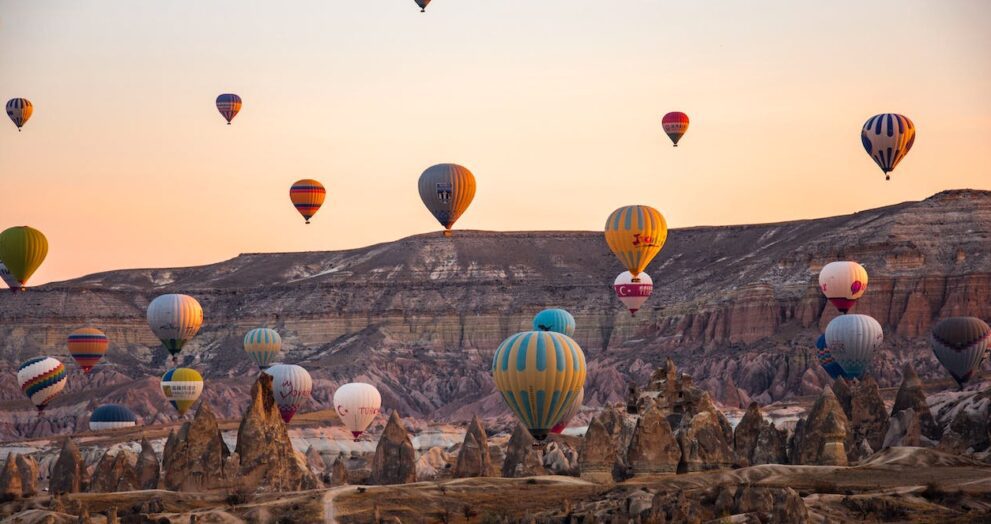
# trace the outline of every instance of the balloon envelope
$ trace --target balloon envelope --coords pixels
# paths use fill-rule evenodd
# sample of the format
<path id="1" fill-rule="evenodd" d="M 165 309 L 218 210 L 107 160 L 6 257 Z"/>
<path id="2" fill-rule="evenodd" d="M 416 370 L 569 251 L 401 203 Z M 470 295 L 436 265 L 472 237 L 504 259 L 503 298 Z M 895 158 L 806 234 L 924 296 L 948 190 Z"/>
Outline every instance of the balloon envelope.
<path id="1" fill-rule="evenodd" d="M 196 335 L 203 322 L 203 311 L 197 300 L 187 295 L 179 294 L 166 294 L 155 298 L 149 305 L 147 311 L 147 320 L 151 329 L 174 358 L 186 343 Z"/>
<path id="2" fill-rule="evenodd" d="M 835 379 L 844 375 L 842 369 L 836 361 L 833 358 L 826 344 L 826 339 L 825 334 L 821 334 L 816 343 L 817 354 L 817 358 L 823 368 L 831 378 Z"/>
<path id="3" fill-rule="evenodd" d="M 828 325 L 825 332 L 827 346 L 833 358 L 841 367 L 846 377 L 853 379 L 862 377 L 870 366 L 874 353 L 883 341 L 883 331 L 881 325 L 869 315 L 849 314 L 834 318 Z"/>
<path id="4" fill-rule="evenodd" d="M 349 383 L 338 388 L 334 395 L 334 403 L 336 411 L 341 420 L 356 439 L 366 430 L 380 412 L 381 402 L 381 395 L 375 387 L 366 383 Z"/>
<path id="5" fill-rule="evenodd" d="M 634 280 L 632 273 L 626 271 L 617 276 L 614 282 L 614 289 L 617 296 L 622 303 L 629 309 L 631 316 L 635 316 L 636 313 L 650 296 L 653 290 L 653 284 L 651 276 L 645 272 L 640 273 L 638 279 Z"/>
<path id="6" fill-rule="evenodd" d="M 689 118 L 684 112 L 669 112 L 662 117 L 662 128 L 672 141 L 674 147 L 677 147 L 679 141 L 688 129 L 689 123 Z"/>
<path id="7" fill-rule="evenodd" d="M 496 386 L 507 404 L 536 440 L 544 440 L 548 433 L 563 417 L 580 392 L 585 382 L 586 370 L 585 357 L 579 345 L 567 335 L 550 331 L 528 331 L 512 335 L 500 344 L 493 357 L 492 370 Z"/>
<path id="8" fill-rule="evenodd" d="M 416 5 L 420 7 L 421 8 L 421 12 L 425 12 L 425 9 L 429 4 L 431 0 L 415 0 Z"/>
<path id="9" fill-rule="evenodd" d="M 890 179 L 889 173 L 899 164 L 913 146 L 916 132 L 913 122 L 905 116 L 892 113 L 873 115 L 863 126 L 861 136 L 863 145 L 866 151 L 886 175 L 886 179 Z"/>
<path id="10" fill-rule="evenodd" d="M 67 373 L 63 364 L 55 358 L 42 356 L 33 358 L 24 362 L 18 367 L 17 376 L 18 383 L 22 391 L 32 402 L 40 413 L 49 402 L 63 392 L 67 382 Z"/>
<path id="11" fill-rule="evenodd" d="M 966 382 L 971 378 L 980 365 L 991 343 L 991 329 L 983 320 L 973 317 L 952 317 L 943 320 L 936 324 L 932 330 L 930 339 L 934 354 L 944 367 L 961 387 Z"/>
<path id="12" fill-rule="evenodd" d="M 47 256 L 48 248 L 47 238 L 39 230 L 26 226 L 10 227 L 0 234 L 0 259 L 7 269 L 11 277 L 22 287 L 27 283 L 29 279 L 40 266 Z"/>
<path id="13" fill-rule="evenodd" d="M 570 422 L 580 411 L 583 404 L 585 391 L 583 386 L 578 395 L 567 409 L 561 419 L 551 430 L 552 433 L 559 434 L 565 430 Z"/>
<path id="14" fill-rule="evenodd" d="M 94 328 L 80 328 L 69 334 L 67 338 L 67 346 L 70 354 L 83 371 L 88 374 L 92 369 L 103 357 L 107 350 L 109 342 L 108 338 L 101 330 Z"/>
<path id="15" fill-rule="evenodd" d="M 267 328 L 258 328 L 250 331 L 245 335 L 243 343 L 245 351 L 259 367 L 260 369 L 264 369 L 270 366 L 277 356 L 282 346 L 282 340 L 280 335 L 275 330 Z"/>
<path id="16" fill-rule="evenodd" d="M 6 106 L 6 111 L 8 116 L 15 124 L 19 131 L 28 120 L 33 113 L 33 106 L 31 102 L 24 98 L 14 98 L 7 101 Z"/>
<path id="17" fill-rule="evenodd" d="M 552 331 L 564 334 L 568 336 L 573 336 L 576 326 L 574 317 L 567 311 L 563 309 L 545 309 L 538 313 L 534 318 L 532 324 L 534 331 Z"/>
<path id="18" fill-rule="evenodd" d="M 90 418 L 89 425 L 90 430 L 95 431 L 110 429 L 115 429 L 135 426 L 137 422 L 136 415 L 128 408 L 119 404 L 107 404 L 99 407 L 94 410 Z"/>
<path id="19" fill-rule="evenodd" d="M 666 240 L 667 232 L 666 221 L 659 211 L 649 206 L 641 205 L 633 205 L 618 208 L 608 218 L 605 227 L 605 238 L 608 245 L 613 252 L 636 279 L 662 248 Z"/>
<path id="20" fill-rule="evenodd" d="M 446 230 L 444 235 L 449 236 L 451 228 L 468 207 L 472 201 L 475 194 L 476 184 L 473 174 L 466 168 L 460 165 L 447 163 L 432 166 L 423 172 L 419 179 L 418 188 L 421 199 L 426 207 Z"/>
<path id="21" fill-rule="evenodd" d="M 273 377 L 273 394 L 283 420 L 288 424 L 303 403 L 310 398 L 312 389 L 312 380 L 308 372 L 303 368 L 297 365 L 277 364 L 263 371 Z"/>
<path id="22" fill-rule="evenodd" d="M 236 94 L 226 93 L 218 96 L 216 100 L 216 106 L 218 110 L 230 126 L 230 124 L 232 119 L 237 115 L 241 108 L 242 104 L 241 98 Z"/>
<path id="23" fill-rule="evenodd" d="M 176 368 L 168 371 L 161 378 L 161 388 L 166 398 L 177 410 L 180 415 L 184 415 L 200 396 L 203 390 L 204 385 L 202 377 L 196 370 L 188 368 Z"/>
<path id="24" fill-rule="evenodd" d="M 325 201 L 326 191 L 323 185 L 318 181 L 311 179 L 303 179 L 295 182 L 290 189 L 290 198 L 297 211 L 303 216 L 305 223 L 309 224 L 310 219 L 315 215 Z"/>
<path id="25" fill-rule="evenodd" d="M 850 261 L 837 261 L 826 264 L 819 273 L 819 286 L 821 291 L 834 306 L 842 313 L 847 313 L 866 292 L 868 283 L 868 275 L 865 269 L 858 263 Z"/>

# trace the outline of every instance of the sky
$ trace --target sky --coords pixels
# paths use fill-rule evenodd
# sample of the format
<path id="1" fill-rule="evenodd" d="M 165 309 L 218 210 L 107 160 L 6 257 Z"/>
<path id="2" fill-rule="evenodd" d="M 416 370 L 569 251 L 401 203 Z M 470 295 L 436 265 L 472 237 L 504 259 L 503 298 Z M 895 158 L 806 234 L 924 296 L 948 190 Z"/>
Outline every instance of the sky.
<path id="1" fill-rule="evenodd" d="M 224 260 L 240 253 L 330 250 L 364 246 L 441 229 L 420 202 L 415 185 L 422 170 L 441 161 L 463 164 L 475 173 L 479 192 L 455 228 L 493 230 L 599 230 L 612 209 L 634 203 L 653 205 L 673 227 L 770 222 L 837 215 L 930 196 L 948 188 L 991 188 L 991 3 L 985 0 L 771 1 L 434 0 L 423 15 L 410 0 L 321 1 L 187 0 L 136 2 L 132 0 L 0 0 L 0 98 L 26 97 L 36 110 L 21 134 L 10 121 L 0 121 L 0 228 L 27 224 L 47 234 L 49 257 L 30 283 L 34 285 L 112 269 L 196 265 Z M 858 132 L 869 115 L 899 112 L 912 118 L 918 130 L 915 146 L 888 182 L 863 150 Z M 308 227 L 289 202 L 288 187 L 302 177 L 319 179 L 328 189 L 327 202 Z M 675 149 L 659 127 L 662 114 L 676 109 L 689 114 L 692 126 Z M 230 127 L 214 108 L 214 98 L 224 92 L 240 93 L 245 105 Z"/>

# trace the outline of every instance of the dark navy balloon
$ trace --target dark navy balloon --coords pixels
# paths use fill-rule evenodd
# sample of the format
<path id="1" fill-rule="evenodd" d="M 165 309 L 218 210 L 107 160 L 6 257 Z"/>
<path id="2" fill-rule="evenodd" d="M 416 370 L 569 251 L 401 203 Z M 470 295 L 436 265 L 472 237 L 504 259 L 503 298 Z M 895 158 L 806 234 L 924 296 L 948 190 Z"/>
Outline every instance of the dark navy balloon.
<path id="1" fill-rule="evenodd" d="M 89 426 L 92 431 L 96 431 L 108 429 L 113 429 L 136 426 L 137 420 L 135 415 L 128 407 L 118 404 L 107 404 L 99 407 L 94 410 L 90 419 Z"/>

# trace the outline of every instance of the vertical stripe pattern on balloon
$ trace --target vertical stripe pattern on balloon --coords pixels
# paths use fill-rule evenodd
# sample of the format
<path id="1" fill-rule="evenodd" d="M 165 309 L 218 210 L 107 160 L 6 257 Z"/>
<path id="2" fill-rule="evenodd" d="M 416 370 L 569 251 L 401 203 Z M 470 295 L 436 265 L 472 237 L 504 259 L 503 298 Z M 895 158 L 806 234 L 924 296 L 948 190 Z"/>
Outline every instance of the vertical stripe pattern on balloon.
<path id="1" fill-rule="evenodd" d="M 437 164 L 424 171 L 418 182 L 418 189 L 422 202 L 445 229 L 449 230 L 466 210 L 472 201 L 476 190 L 475 176 L 465 167 L 455 164 Z"/>
<path id="2" fill-rule="evenodd" d="M 282 346 L 282 340 L 280 335 L 274 330 L 266 328 L 258 328 L 250 331 L 245 335 L 243 344 L 246 352 L 259 367 L 259 368 L 264 369 L 270 366 L 277 356 Z"/>
<path id="3" fill-rule="evenodd" d="M 893 113 L 885 113 L 870 117 L 863 126 L 861 136 L 863 145 L 867 153 L 886 174 L 890 173 L 901 161 L 907 154 L 913 146 L 916 134 L 914 123 L 907 117 Z"/>
<path id="4" fill-rule="evenodd" d="M 662 117 L 662 128 L 672 141 L 675 147 L 686 132 L 689 126 L 689 118 L 684 112 L 669 112 Z"/>
<path id="5" fill-rule="evenodd" d="M 33 113 L 33 106 L 31 102 L 24 98 L 12 98 L 6 104 L 6 113 L 16 126 L 19 131 L 29 119 Z"/>
<path id="6" fill-rule="evenodd" d="M 951 317 L 941 321 L 934 326 L 930 335 L 930 340 L 934 354 L 942 365 L 961 386 L 968 381 L 979 368 L 986 354 L 991 343 L 991 327 L 980 319 L 973 317 Z"/>
<path id="7" fill-rule="evenodd" d="M 195 336 L 203 323 L 203 311 L 199 303 L 191 296 L 179 294 L 168 294 L 157 297 L 148 305 L 147 318 L 150 327 L 172 356 L 178 354 L 189 339 Z"/>
<path id="8" fill-rule="evenodd" d="M 216 100 L 216 106 L 218 110 L 230 125 L 232 119 L 238 114 L 242 106 L 242 99 L 236 94 L 232 94 L 228 93 L 219 95 Z"/>
<path id="9" fill-rule="evenodd" d="M 605 239 L 611 250 L 635 278 L 643 271 L 662 248 L 667 238 L 667 226 L 663 215 L 654 208 L 644 205 L 632 205 L 618 208 L 608 218 L 605 227 Z"/>
<path id="10" fill-rule="evenodd" d="M 47 256 L 48 248 L 47 238 L 39 230 L 26 226 L 15 226 L 7 229 L 0 234 L 0 259 L 6 267 L 13 278 L 23 286 L 41 265 Z"/>
<path id="11" fill-rule="evenodd" d="M 874 354 L 883 342 L 883 331 L 881 325 L 873 318 L 867 315 L 847 314 L 834 318 L 828 325 L 825 332 L 827 346 L 835 362 L 839 364 L 846 376 L 850 378 L 860 378 L 870 369 Z"/>

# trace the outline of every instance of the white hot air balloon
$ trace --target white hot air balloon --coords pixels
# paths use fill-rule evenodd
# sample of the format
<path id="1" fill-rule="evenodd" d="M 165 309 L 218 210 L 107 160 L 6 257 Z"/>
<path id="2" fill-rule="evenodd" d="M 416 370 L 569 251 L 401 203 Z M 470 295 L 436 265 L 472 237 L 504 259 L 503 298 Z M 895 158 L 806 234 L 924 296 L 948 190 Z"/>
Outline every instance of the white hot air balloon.
<path id="1" fill-rule="evenodd" d="M 375 387 L 366 383 L 349 383 L 338 388 L 334 395 L 334 404 L 338 415 L 346 427 L 351 431 L 355 441 L 369 426 L 380 412 L 381 402 L 381 395 Z"/>
<path id="2" fill-rule="evenodd" d="M 301 405 L 310 398 L 312 390 L 312 380 L 308 372 L 303 368 L 297 365 L 277 364 L 263 371 L 273 377 L 273 394 L 283 420 L 288 424 Z"/>
<path id="3" fill-rule="evenodd" d="M 881 326 L 873 317 L 857 314 L 846 314 L 833 319 L 828 325 L 825 332 L 827 346 L 835 362 L 839 364 L 848 378 L 860 378 L 869 369 L 875 351 L 879 348 L 883 341 L 883 331 Z"/>
<path id="4" fill-rule="evenodd" d="M 826 264 L 822 269 L 819 276 L 819 283 L 820 289 L 830 302 L 842 313 L 846 314 L 864 294 L 867 289 L 868 275 L 865 269 L 858 263 L 850 261 L 839 261 Z"/>
<path id="5" fill-rule="evenodd" d="M 147 320 L 151 329 L 173 357 L 173 361 L 177 361 L 177 356 L 186 342 L 193 338 L 199 330 L 203 321 L 203 311 L 197 300 L 187 295 L 177 294 L 166 294 L 155 298 L 149 305 L 147 311 Z"/>
<path id="6" fill-rule="evenodd" d="M 614 282 L 614 289 L 618 298 L 630 311 L 633 317 L 652 293 L 653 289 L 653 283 L 651 278 L 646 272 L 641 272 L 638 277 L 638 281 L 634 281 L 632 272 L 626 271 L 617 276 Z"/>

